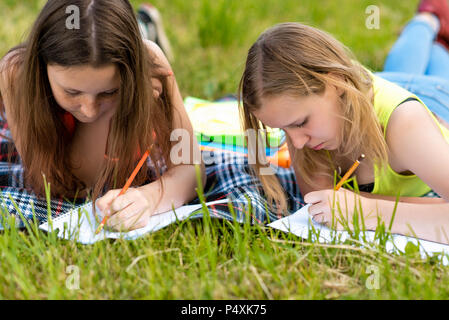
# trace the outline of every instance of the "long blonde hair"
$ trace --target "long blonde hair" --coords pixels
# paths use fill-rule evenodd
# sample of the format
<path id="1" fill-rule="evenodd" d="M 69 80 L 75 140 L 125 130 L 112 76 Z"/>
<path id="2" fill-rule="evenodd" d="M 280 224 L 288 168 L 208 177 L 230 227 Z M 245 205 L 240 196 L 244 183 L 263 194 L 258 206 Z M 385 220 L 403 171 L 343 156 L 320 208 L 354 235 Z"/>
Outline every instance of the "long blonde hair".
<path id="1" fill-rule="evenodd" d="M 40 13 L 26 42 L 10 50 L 12 68 L 19 71 L 14 75 L 16 80 L 11 82 L 11 112 L 16 124 L 23 152 L 22 157 L 25 173 L 25 184 L 40 196 L 45 196 L 43 173 L 51 184 L 51 196 L 72 198 L 80 191 L 91 191 L 93 201 L 106 189 L 122 187 L 140 159 L 134 157 L 157 143 L 151 150 L 150 156 L 156 168 L 155 176 L 160 177 L 161 161 L 168 162 L 173 118 L 173 106 L 166 89 L 157 100 L 153 97 L 151 81 L 152 71 L 156 66 L 152 60 L 140 35 L 136 18 L 129 0 L 49 0 Z M 99 67 L 110 64 L 116 65 L 121 78 L 120 97 L 120 104 L 111 121 L 106 150 L 108 157 L 102 164 L 100 175 L 94 186 L 88 186 L 72 173 L 74 168 L 68 156 L 72 139 L 59 115 L 63 110 L 56 102 L 49 83 L 46 68 L 48 64 L 52 64 L 67 67 L 85 65 Z M 67 14 L 65 9 L 70 5 L 78 7 L 80 11 L 80 29 L 66 29 Z M 151 172 L 142 169 L 134 179 L 133 186 L 138 186 L 149 180 Z M 166 80 L 161 78 L 162 83 L 166 87 Z M 157 142 L 152 136 L 157 132 Z M 119 157 L 118 163 L 113 161 Z"/>
<path id="2" fill-rule="evenodd" d="M 261 98 L 288 93 L 299 97 L 314 94 L 322 95 L 328 83 L 343 91 L 339 103 L 344 124 L 340 133 L 342 143 L 337 150 L 331 150 L 328 155 L 326 150 L 316 151 L 308 148 L 296 149 L 292 157 L 294 167 L 306 184 L 313 185 L 313 179 L 318 175 L 328 176 L 331 182 L 334 175 L 333 169 L 338 165 L 328 158 L 335 159 L 336 155 L 343 157 L 357 157 L 363 152 L 372 163 L 382 167 L 388 160 L 387 145 L 373 106 L 370 92 L 372 81 L 369 74 L 353 57 L 349 50 L 328 33 L 300 23 L 281 23 L 263 32 L 249 50 L 245 69 L 239 85 L 239 96 L 242 119 L 244 129 L 264 129 L 264 125 L 251 113 L 261 108 Z M 261 181 L 270 205 L 276 204 L 282 213 L 287 209 L 285 195 L 275 175 L 259 175 L 261 164 L 258 158 L 253 171 Z"/>

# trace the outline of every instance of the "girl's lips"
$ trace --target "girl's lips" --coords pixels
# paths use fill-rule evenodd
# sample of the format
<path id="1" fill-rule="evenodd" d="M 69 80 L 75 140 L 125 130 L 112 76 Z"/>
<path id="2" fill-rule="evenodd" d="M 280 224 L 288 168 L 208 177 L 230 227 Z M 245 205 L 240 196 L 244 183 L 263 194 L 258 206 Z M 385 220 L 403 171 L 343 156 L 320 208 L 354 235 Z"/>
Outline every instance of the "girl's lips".
<path id="1" fill-rule="evenodd" d="M 324 142 L 320 144 L 312 148 L 312 149 L 317 150 L 319 150 L 323 147 L 324 143 Z"/>

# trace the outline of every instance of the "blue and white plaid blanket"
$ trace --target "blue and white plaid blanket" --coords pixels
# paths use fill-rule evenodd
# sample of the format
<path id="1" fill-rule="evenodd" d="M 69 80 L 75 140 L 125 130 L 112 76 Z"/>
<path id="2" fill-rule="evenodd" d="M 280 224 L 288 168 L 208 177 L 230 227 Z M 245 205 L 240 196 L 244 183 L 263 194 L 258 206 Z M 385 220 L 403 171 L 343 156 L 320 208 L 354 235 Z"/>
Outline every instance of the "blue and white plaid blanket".
<path id="1" fill-rule="evenodd" d="M 234 153 L 220 152 L 203 153 L 203 157 L 206 163 L 213 162 L 208 160 L 212 157 L 214 164 L 210 165 L 206 165 L 207 181 L 205 189 L 206 201 L 211 201 L 219 199 L 227 198 L 231 200 L 237 220 L 240 222 L 244 221 L 245 215 L 250 207 L 251 223 L 265 223 L 268 221 L 272 221 L 282 218 L 279 214 L 270 210 L 263 194 L 261 182 L 252 175 L 246 157 Z M 287 169 L 280 167 L 273 166 L 274 171 L 287 195 L 289 211 L 292 213 L 298 210 L 305 205 L 297 185 L 293 169 Z M 233 218 L 228 209 L 228 205 L 223 204 L 214 206 L 210 212 L 212 216 L 233 220 Z"/>

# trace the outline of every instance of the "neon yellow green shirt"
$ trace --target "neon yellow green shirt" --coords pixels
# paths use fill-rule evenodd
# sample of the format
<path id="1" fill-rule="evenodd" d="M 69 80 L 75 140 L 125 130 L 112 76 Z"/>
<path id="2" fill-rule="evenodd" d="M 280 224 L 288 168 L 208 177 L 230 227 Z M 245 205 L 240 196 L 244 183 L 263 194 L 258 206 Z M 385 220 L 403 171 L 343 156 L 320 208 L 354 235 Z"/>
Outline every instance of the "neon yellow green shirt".
<path id="1" fill-rule="evenodd" d="M 391 115 L 396 107 L 409 98 L 414 98 L 418 100 L 429 113 L 440 129 L 447 142 L 449 142 L 449 130 L 438 121 L 433 114 L 421 100 L 415 95 L 397 85 L 372 74 L 373 79 L 374 99 L 374 107 L 381 125 L 384 129 L 384 139 L 386 136 L 386 129 Z M 375 194 L 395 196 L 410 196 L 410 197 L 426 195 L 432 189 L 427 185 L 416 175 L 402 175 L 396 172 L 388 164 L 385 170 L 381 171 L 376 165 L 374 168 L 374 175 L 375 179 L 372 193 Z"/>

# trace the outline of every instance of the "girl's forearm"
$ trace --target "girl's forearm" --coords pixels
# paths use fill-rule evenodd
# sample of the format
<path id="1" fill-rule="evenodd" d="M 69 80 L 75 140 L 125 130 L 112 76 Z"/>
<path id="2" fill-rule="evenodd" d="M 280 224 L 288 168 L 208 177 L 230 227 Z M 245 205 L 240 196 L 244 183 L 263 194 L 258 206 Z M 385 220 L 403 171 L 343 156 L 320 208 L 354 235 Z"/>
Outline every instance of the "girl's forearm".
<path id="1" fill-rule="evenodd" d="M 150 183 L 139 188 L 157 204 L 154 213 L 160 213 L 168 211 L 174 207 L 177 208 L 194 199 L 197 195 L 195 189 L 197 186 L 195 165 L 179 165 L 170 169 L 158 180 Z M 205 185 L 206 178 L 204 165 L 201 165 L 201 170 L 203 186 Z M 161 179 L 163 182 L 163 190 L 161 187 Z"/>
<path id="2" fill-rule="evenodd" d="M 442 198 L 432 197 L 400 197 L 398 202 L 411 203 L 432 204 L 443 203 L 447 203 L 447 201 Z M 360 192 L 360 196 L 361 195 L 367 198 L 374 199 L 379 199 L 383 200 L 396 201 L 396 197 L 391 196 L 381 195 L 364 192 Z"/>
<path id="3" fill-rule="evenodd" d="M 398 202 L 394 217 L 391 232 L 404 235 L 413 236 L 426 240 L 440 242 L 449 244 L 449 203 L 439 203 L 431 204 Z M 382 218 L 387 227 L 392 219 L 395 205 L 395 201 L 381 200 L 373 200 L 370 206 L 371 211 L 375 216 L 377 212 Z"/>

